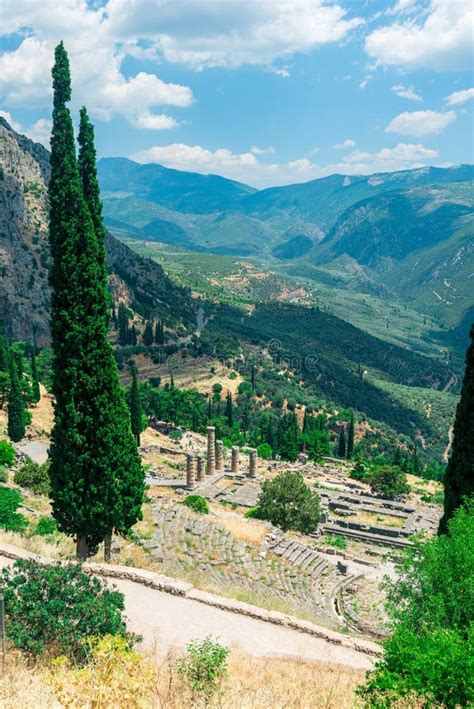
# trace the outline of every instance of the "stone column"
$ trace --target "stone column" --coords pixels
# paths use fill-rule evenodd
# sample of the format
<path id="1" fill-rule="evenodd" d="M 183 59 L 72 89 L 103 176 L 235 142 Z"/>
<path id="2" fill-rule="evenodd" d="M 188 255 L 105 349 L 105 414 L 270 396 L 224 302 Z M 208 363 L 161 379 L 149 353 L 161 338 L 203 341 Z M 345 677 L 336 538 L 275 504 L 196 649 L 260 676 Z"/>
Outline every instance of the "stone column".
<path id="1" fill-rule="evenodd" d="M 220 472 L 224 470 L 224 447 L 222 441 L 218 440 L 215 447 L 216 451 L 216 471 L 220 471 Z"/>
<path id="2" fill-rule="evenodd" d="M 207 426 L 207 475 L 214 475 L 215 471 L 215 427 L 211 426 Z"/>
<path id="3" fill-rule="evenodd" d="M 249 454 L 249 471 L 248 473 L 249 477 L 254 478 L 256 477 L 257 461 L 257 453 L 256 449 L 250 449 Z"/>
<path id="4" fill-rule="evenodd" d="M 240 450 L 239 446 L 233 446 L 232 449 L 232 456 L 231 469 L 232 473 L 239 473 L 240 455 Z"/>
<path id="5" fill-rule="evenodd" d="M 202 481 L 204 477 L 205 471 L 205 460 L 203 455 L 198 455 L 197 458 L 197 469 L 196 478 L 198 482 Z"/>
<path id="6" fill-rule="evenodd" d="M 186 487 L 191 490 L 195 488 L 196 475 L 195 458 L 193 453 L 190 452 L 186 454 Z"/>

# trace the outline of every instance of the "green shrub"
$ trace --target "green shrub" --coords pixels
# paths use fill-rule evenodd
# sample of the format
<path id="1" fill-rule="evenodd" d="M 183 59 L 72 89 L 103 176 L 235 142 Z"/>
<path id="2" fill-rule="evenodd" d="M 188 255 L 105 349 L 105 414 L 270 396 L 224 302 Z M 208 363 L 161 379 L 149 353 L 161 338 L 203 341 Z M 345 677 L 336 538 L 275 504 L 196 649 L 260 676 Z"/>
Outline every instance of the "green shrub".
<path id="1" fill-rule="evenodd" d="M 244 513 L 244 517 L 246 518 L 255 519 L 259 519 L 259 511 L 258 507 L 254 507 L 249 509 Z"/>
<path id="2" fill-rule="evenodd" d="M 355 464 L 350 473 L 350 478 L 363 482 L 367 482 L 370 474 L 368 470 L 364 464 L 361 460 L 356 460 Z"/>
<path id="3" fill-rule="evenodd" d="M 389 707 L 413 693 L 426 700 L 424 706 L 465 707 L 474 706 L 474 569 L 474 505 L 466 510 L 461 507 L 449 524 L 449 533 L 424 542 L 416 541 L 413 549 L 406 550 L 397 565 L 397 579 L 386 583 L 388 598 L 387 608 L 393 632 L 385 644 L 384 657 L 368 675 L 365 687 L 360 690 L 367 707 Z"/>
<path id="4" fill-rule="evenodd" d="M 264 480 L 258 500 L 256 516 L 262 519 L 268 520 L 285 531 L 291 529 L 307 533 L 313 532 L 320 519 L 320 503 L 319 496 L 306 485 L 300 473 L 288 471 L 279 474 L 272 480 Z"/>
<path id="5" fill-rule="evenodd" d="M 14 448 L 9 441 L 4 440 L 0 440 L 0 466 L 11 466 L 14 462 L 16 455 L 15 449 Z"/>
<path id="6" fill-rule="evenodd" d="M 13 566 L 2 570 L 5 604 L 7 636 L 16 647 L 33 656 L 39 656 L 44 654 L 63 655 L 80 662 L 87 658 L 88 638 L 109 635 L 127 637 L 125 622 L 123 618 L 124 602 L 123 594 L 108 589 L 104 582 L 83 572 L 80 564 L 41 564 L 33 560 L 19 560 Z"/>
<path id="7" fill-rule="evenodd" d="M 181 431 L 177 429 L 173 429 L 169 434 L 169 438 L 170 438 L 175 441 L 179 441 L 182 439 L 183 435 Z"/>
<path id="8" fill-rule="evenodd" d="M 265 459 L 271 459 L 273 455 L 273 452 L 271 446 L 267 443 L 261 443 L 257 448 L 257 453 L 260 458 Z"/>
<path id="9" fill-rule="evenodd" d="M 51 535 L 57 532 L 57 525 L 55 519 L 51 517 L 47 516 L 42 516 L 38 521 L 34 529 L 33 534 L 43 536 Z"/>
<path id="10" fill-rule="evenodd" d="M 186 679 L 194 695 L 207 703 L 217 693 L 223 680 L 227 673 L 227 660 L 230 650 L 209 636 L 202 640 L 193 640 L 186 647 L 187 654 L 176 661 L 176 671 Z"/>
<path id="11" fill-rule="evenodd" d="M 368 479 L 372 492 L 386 499 L 393 500 L 402 495 L 409 493 L 411 489 L 407 482 L 406 474 L 402 469 L 397 466 L 391 465 L 383 465 L 372 470 Z"/>
<path id="12" fill-rule="evenodd" d="M 21 487 L 28 489 L 36 494 L 45 495 L 49 495 L 50 483 L 48 471 L 49 464 L 46 462 L 41 465 L 29 459 L 15 474 L 14 477 L 14 482 Z"/>
<path id="13" fill-rule="evenodd" d="M 334 547 L 341 549 L 347 549 L 347 541 L 343 536 L 339 535 L 326 535 L 324 538 L 324 542 Z"/>
<path id="14" fill-rule="evenodd" d="M 5 467 L 0 466 L 0 483 L 7 483 L 9 478 L 8 471 Z"/>
<path id="15" fill-rule="evenodd" d="M 6 487 L 0 487 L 0 527 L 6 530 L 22 532 L 29 524 L 28 520 L 21 514 L 16 512 L 22 500 L 22 497 L 18 490 Z"/>
<path id="16" fill-rule="evenodd" d="M 198 495 L 189 495 L 183 502 L 184 505 L 190 508 L 196 512 L 200 514 L 209 514 L 209 507 L 208 503 L 206 499 Z"/>

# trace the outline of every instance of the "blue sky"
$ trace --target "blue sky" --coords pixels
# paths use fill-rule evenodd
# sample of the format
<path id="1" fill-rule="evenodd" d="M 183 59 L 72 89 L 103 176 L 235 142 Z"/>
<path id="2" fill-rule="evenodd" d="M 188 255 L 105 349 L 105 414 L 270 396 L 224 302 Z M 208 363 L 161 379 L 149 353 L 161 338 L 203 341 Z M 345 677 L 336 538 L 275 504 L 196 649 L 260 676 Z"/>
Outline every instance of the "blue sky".
<path id="1" fill-rule="evenodd" d="M 48 145 L 51 107 L 50 71 L 55 44 L 62 38 L 70 54 L 74 95 L 72 111 L 86 103 L 96 125 L 97 145 L 100 156 L 126 156 L 141 162 L 156 162 L 180 169 L 221 174 L 259 187 L 304 181 L 336 172 L 352 174 L 403 169 L 428 164 L 447 165 L 473 161 L 473 13 L 471 0 L 173 0 L 11 0 L 0 0 L 0 112 L 18 129 Z"/>

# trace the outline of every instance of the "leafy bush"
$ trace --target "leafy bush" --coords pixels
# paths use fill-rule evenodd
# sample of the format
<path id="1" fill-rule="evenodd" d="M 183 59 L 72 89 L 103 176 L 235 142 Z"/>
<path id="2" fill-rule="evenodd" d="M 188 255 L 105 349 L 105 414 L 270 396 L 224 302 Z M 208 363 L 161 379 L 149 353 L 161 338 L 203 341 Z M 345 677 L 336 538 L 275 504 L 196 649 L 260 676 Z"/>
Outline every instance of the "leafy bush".
<path id="1" fill-rule="evenodd" d="M 197 495 L 189 495 L 183 502 L 184 505 L 190 508 L 196 512 L 200 514 L 209 514 L 209 506 L 207 500 L 201 496 Z"/>
<path id="2" fill-rule="evenodd" d="M 15 474 L 14 477 L 14 482 L 21 487 L 28 489 L 36 494 L 45 495 L 49 495 L 50 483 L 48 471 L 49 464 L 46 462 L 41 465 L 29 459 Z"/>
<path id="3" fill-rule="evenodd" d="M 33 533 L 36 535 L 45 536 L 54 534 L 57 530 L 57 525 L 55 519 L 51 517 L 47 516 L 41 516 L 36 525 Z"/>
<path id="4" fill-rule="evenodd" d="M 406 550 L 397 566 L 397 580 L 387 583 L 388 599 L 387 609 L 390 617 L 393 633 L 385 644 L 384 657 L 368 675 L 366 685 L 360 691 L 369 707 L 391 707 L 395 701 L 414 693 L 426 699 L 426 705 L 440 705 L 450 708 L 474 705 L 474 584 L 474 505 L 467 509 L 460 509 L 449 524 L 449 533 L 424 542 L 416 541 L 413 549 Z"/>
<path id="5" fill-rule="evenodd" d="M 1 467 L 0 465 L 0 483 L 7 483 L 8 481 L 8 471 L 5 467 Z"/>
<path id="6" fill-rule="evenodd" d="M 370 475 L 369 471 L 361 460 L 356 460 L 355 464 L 350 473 L 350 478 L 363 482 L 367 482 Z"/>
<path id="7" fill-rule="evenodd" d="M 22 532 L 27 527 L 29 523 L 25 516 L 17 512 L 17 510 L 22 500 L 22 497 L 18 490 L 6 487 L 0 487 L 0 527 L 6 530 Z"/>
<path id="8" fill-rule="evenodd" d="M 126 638 L 109 635 L 99 638 L 91 638 L 86 666 L 76 668 L 69 658 L 63 656 L 56 658 L 43 676 L 48 685 L 52 687 L 61 706 L 104 707 L 127 707 L 127 709 L 140 709 L 145 706 L 152 706 L 151 697 L 156 685 L 156 664 L 144 654 L 131 651 Z"/>
<path id="9" fill-rule="evenodd" d="M 386 499 L 393 500 L 402 495 L 410 492 L 410 487 L 407 482 L 406 473 L 397 466 L 387 465 L 383 465 L 372 470 L 368 479 L 372 492 Z"/>
<path id="10" fill-rule="evenodd" d="M 41 564 L 33 560 L 20 560 L 11 567 L 2 570 L 7 621 L 7 636 L 14 645 L 32 656 L 47 654 L 63 654 L 75 661 L 83 662 L 87 658 L 88 638 L 103 636 L 108 634 L 127 638 L 125 622 L 123 618 L 124 602 L 123 594 L 108 589 L 103 581 L 85 574 L 79 564 Z"/>
<path id="11" fill-rule="evenodd" d="M 176 671 L 187 680 L 194 695 L 208 702 L 218 690 L 227 672 L 227 659 L 231 649 L 220 644 L 210 636 L 202 640 L 193 640 L 186 646 L 187 654 L 176 661 Z"/>
<path id="12" fill-rule="evenodd" d="M 181 431 L 177 429 L 175 429 L 171 431 L 170 430 L 169 437 L 170 438 L 175 441 L 179 441 L 182 439 L 183 435 Z"/>
<path id="13" fill-rule="evenodd" d="M 273 452 L 271 446 L 267 443 L 261 443 L 257 448 L 257 453 L 259 458 L 264 459 L 271 459 L 273 455 Z"/>
<path id="14" fill-rule="evenodd" d="M 255 519 L 259 519 L 259 511 L 258 507 L 254 507 L 249 509 L 244 513 L 244 517 L 246 518 Z"/>
<path id="15" fill-rule="evenodd" d="M 11 466 L 14 462 L 16 455 L 16 453 L 14 448 L 9 441 L 4 440 L 0 440 L 0 466 Z"/>
<path id="16" fill-rule="evenodd" d="M 319 496 L 306 485 L 300 473 L 288 471 L 279 474 L 272 480 L 264 480 L 258 500 L 256 516 L 262 519 L 268 520 L 285 531 L 292 529 L 306 533 L 313 532 L 320 518 L 320 504 Z"/>

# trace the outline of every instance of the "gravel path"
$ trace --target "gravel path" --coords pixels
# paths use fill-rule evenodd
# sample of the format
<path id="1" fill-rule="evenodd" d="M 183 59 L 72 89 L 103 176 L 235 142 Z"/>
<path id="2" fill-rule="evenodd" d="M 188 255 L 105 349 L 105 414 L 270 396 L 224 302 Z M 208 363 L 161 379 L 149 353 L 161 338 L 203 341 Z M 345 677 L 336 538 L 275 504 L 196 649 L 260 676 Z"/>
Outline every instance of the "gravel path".
<path id="1" fill-rule="evenodd" d="M 194 601 L 169 594 L 128 581 L 114 579 L 112 583 L 125 595 L 126 612 L 131 630 L 143 636 L 143 647 L 148 648 L 156 647 L 158 652 L 164 653 L 173 648 L 183 648 L 190 639 L 205 637 L 210 634 L 218 637 L 222 643 L 232 647 L 237 647 L 256 657 L 269 656 L 289 656 L 341 664 L 348 667 L 368 670 L 374 662 L 364 654 L 351 649 L 338 646 L 318 638 L 303 634 L 297 631 L 229 612 Z"/>

